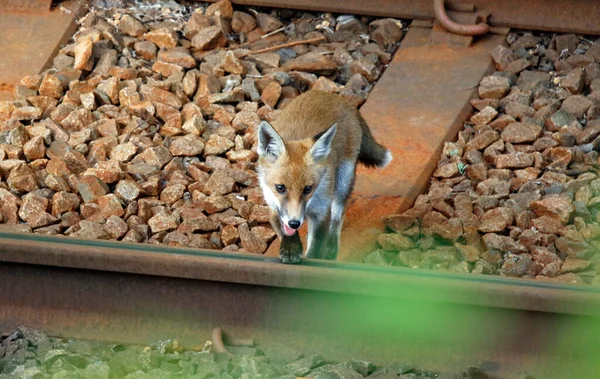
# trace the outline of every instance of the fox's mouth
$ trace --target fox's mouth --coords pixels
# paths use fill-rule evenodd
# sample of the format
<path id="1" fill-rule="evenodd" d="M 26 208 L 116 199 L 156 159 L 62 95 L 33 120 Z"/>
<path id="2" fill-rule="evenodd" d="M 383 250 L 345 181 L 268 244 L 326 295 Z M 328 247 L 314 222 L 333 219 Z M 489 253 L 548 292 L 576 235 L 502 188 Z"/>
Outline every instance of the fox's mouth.
<path id="1" fill-rule="evenodd" d="M 296 229 L 294 229 L 290 227 L 285 223 L 282 223 L 282 227 L 283 233 L 287 236 L 292 236 L 296 233 Z"/>

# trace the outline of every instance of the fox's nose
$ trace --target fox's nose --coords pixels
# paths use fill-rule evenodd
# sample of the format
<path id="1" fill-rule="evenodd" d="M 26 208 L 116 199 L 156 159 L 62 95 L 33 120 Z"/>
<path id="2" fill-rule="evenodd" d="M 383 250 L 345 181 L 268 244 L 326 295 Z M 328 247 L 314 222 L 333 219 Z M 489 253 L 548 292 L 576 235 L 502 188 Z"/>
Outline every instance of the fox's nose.
<path id="1" fill-rule="evenodd" d="M 294 229 L 298 229 L 301 225 L 301 222 L 297 220 L 290 220 L 288 223 L 289 226 Z"/>

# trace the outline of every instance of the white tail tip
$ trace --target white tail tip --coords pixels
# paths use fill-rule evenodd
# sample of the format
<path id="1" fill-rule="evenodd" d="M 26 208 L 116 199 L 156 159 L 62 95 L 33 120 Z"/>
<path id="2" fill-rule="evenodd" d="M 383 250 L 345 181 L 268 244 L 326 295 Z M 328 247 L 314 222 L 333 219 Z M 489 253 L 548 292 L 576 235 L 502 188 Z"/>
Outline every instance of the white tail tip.
<path id="1" fill-rule="evenodd" d="M 389 164 L 393 159 L 393 157 L 390 151 L 388 150 L 387 149 L 383 162 L 379 165 L 377 166 L 380 168 L 384 168 L 389 165 Z"/>

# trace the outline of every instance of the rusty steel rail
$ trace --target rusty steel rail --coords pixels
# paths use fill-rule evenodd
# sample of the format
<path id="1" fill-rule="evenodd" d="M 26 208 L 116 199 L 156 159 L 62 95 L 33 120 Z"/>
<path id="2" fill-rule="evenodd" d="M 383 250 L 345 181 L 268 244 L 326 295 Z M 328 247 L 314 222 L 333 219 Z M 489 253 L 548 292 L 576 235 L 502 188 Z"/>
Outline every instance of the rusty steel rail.
<path id="1" fill-rule="evenodd" d="M 259 343 L 278 342 L 310 354 L 316 352 L 334 360 L 367 359 L 380 364 L 400 360 L 437 370 L 454 370 L 485 361 L 494 363 L 499 377 L 510 377 L 525 369 L 542 377 L 565 377 L 551 374 L 576 373 L 582 378 L 598 369 L 588 355 L 600 353 L 597 343 L 600 311 L 600 290 L 592 287 L 560 285 L 487 276 L 475 276 L 309 260 L 298 266 L 281 265 L 274 259 L 248 254 L 228 254 L 190 249 L 92 240 L 79 240 L 63 237 L 0 233 L 0 332 L 22 324 L 43 329 L 51 335 L 66 338 L 85 338 L 126 343 L 147 344 L 158 339 L 176 338 L 186 346 L 202 346 L 216 326 L 235 337 L 256 339 Z M 560 350 L 548 349 L 557 341 L 561 341 Z M 571 335 L 576 336 L 576 343 L 568 340 Z"/>
<path id="2" fill-rule="evenodd" d="M 452 3 L 473 5 L 479 10 L 490 11 L 489 25 L 495 27 L 509 27 L 554 32 L 564 32 L 600 35 L 600 3 L 596 1 L 580 0 L 565 1 L 561 0 L 506 0 L 502 1 L 482 0 L 466 0 L 462 2 L 456 1 Z M 236 4 L 282 8 L 301 9 L 313 11 L 322 11 L 345 14 L 360 14 L 385 17 L 391 17 L 411 19 L 433 20 L 435 16 L 432 0 L 346 0 L 342 1 L 334 0 L 296 0 L 292 1 L 280 0 L 231 0 Z"/>
<path id="3" fill-rule="evenodd" d="M 219 251 L 108 241 L 74 239 L 69 237 L 6 233 L 0 231 L 0 262 L 73 268 L 79 269 L 191 279 L 330 292 L 369 296 L 383 296 L 400 299 L 416 297 L 420 300 L 544 312 L 575 314 L 600 316 L 600 307 L 590 306 L 596 304 L 600 305 L 600 287 L 564 285 L 519 279 L 407 269 L 398 267 L 385 267 L 307 259 L 300 266 L 282 265 L 277 259 L 258 255 L 237 253 L 223 253 Z"/>

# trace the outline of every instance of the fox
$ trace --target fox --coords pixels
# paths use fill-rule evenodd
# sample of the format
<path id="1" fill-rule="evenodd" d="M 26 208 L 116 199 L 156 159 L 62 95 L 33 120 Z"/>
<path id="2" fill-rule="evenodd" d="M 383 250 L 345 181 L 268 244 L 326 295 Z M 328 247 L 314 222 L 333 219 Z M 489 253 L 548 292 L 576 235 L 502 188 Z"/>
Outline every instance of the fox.
<path id="1" fill-rule="evenodd" d="M 295 98 L 284 108 L 272 124 L 261 120 L 257 133 L 257 152 L 258 158 L 256 168 L 264 199 L 270 210 L 270 222 L 280 241 L 279 260 L 285 264 L 300 264 L 303 251 L 302 243 L 297 231 L 306 219 L 308 223 L 306 258 L 337 260 L 340 238 L 347 201 L 354 188 L 357 164 L 360 163 L 370 168 L 385 168 L 392 160 L 392 152 L 375 140 L 366 122 L 357 109 L 346 101 L 341 95 L 315 90 L 310 90 Z"/>

